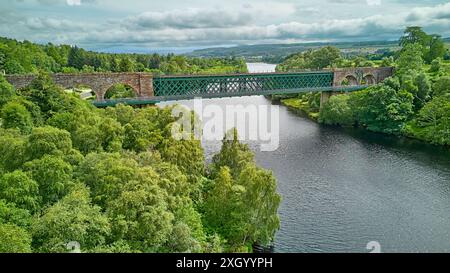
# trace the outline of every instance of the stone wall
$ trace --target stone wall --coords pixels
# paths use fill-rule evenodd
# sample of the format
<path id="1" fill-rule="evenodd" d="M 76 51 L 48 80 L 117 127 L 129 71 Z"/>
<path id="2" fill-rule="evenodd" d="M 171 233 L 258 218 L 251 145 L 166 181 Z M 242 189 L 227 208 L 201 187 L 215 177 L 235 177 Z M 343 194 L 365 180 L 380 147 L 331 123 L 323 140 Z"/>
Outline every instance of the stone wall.
<path id="1" fill-rule="evenodd" d="M 125 84 L 131 87 L 135 92 L 137 97 L 150 97 L 154 96 L 153 87 L 153 78 L 152 74 L 146 73 L 92 73 L 86 74 L 52 74 L 51 77 L 56 84 L 64 88 L 72 88 L 80 86 L 85 86 L 91 88 L 99 101 L 104 100 L 104 96 L 108 89 L 117 84 Z M 18 89 L 28 86 L 37 75 L 5 75 L 6 80 L 16 87 Z"/>
<path id="2" fill-rule="evenodd" d="M 334 79 L 333 86 L 337 87 L 342 86 L 342 83 L 347 79 L 350 85 L 361 85 L 368 84 L 366 85 L 376 84 L 381 82 L 385 79 L 393 75 L 394 71 L 394 67 L 369 67 L 367 68 L 353 68 L 337 69 L 333 70 L 334 74 Z"/>

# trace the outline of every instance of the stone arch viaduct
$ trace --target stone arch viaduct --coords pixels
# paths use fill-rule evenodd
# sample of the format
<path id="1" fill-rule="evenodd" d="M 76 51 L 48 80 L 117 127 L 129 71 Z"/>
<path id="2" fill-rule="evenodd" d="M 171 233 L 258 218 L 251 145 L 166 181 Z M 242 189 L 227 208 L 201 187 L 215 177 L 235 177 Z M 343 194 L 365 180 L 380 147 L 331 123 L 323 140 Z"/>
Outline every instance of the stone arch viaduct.
<path id="1" fill-rule="evenodd" d="M 51 77 L 56 84 L 66 89 L 81 86 L 89 87 L 96 95 L 96 106 L 108 106 L 120 103 L 139 105 L 140 104 L 150 104 L 161 101 L 185 99 L 191 99 L 197 97 L 210 98 L 255 95 L 263 95 L 297 93 L 314 91 L 322 92 L 321 104 L 325 103 L 335 92 L 346 92 L 358 90 L 365 88 L 369 85 L 376 84 L 393 75 L 394 68 L 390 67 L 375 68 L 371 67 L 368 68 L 351 68 L 316 71 L 310 71 L 290 73 L 229 74 L 225 75 L 208 75 L 154 76 L 149 73 L 126 73 L 50 74 Z M 105 99 L 106 91 L 115 84 L 126 84 L 134 90 L 136 98 L 131 98 L 112 100 Z M 18 89 L 26 87 L 35 79 L 37 75 L 6 75 L 5 79 Z"/>

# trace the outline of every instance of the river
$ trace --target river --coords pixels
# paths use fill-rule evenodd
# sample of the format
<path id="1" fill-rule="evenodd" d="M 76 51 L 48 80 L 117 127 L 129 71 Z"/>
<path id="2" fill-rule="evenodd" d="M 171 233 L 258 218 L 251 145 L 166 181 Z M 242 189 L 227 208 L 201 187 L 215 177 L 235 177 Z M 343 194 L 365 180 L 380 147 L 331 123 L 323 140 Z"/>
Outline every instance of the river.
<path id="1" fill-rule="evenodd" d="M 353 129 L 345 129 L 320 125 L 284 107 L 280 107 L 279 116 L 280 140 L 278 150 L 271 152 L 261 152 L 258 143 L 250 142 L 250 147 L 255 151 L 257 163 L 264 168 L 272 170 L 278 181 L 278 190 L 283 199 L 279 212 L 282 226 L 275 237 L 275 252 L 369 252 L 366 248 L 368 243 L 374 241 L 380 244 L 382 252 L 450 252 L 450 150 L 425 144 L 420 142 Z M 203 104 L 232 105 L 238 104 L 269 105 L 273 103 L 263 97 L 234 98 L 205 100 Z M 259 64 L 249 64 L 249 72 L 265 72 L 274 70 L 275 65 Z M 220 142 L 204 143 L 205 152 L 208 159 L 220 149 Z M 190 106 L 193 102 L 177 102 Z"/>

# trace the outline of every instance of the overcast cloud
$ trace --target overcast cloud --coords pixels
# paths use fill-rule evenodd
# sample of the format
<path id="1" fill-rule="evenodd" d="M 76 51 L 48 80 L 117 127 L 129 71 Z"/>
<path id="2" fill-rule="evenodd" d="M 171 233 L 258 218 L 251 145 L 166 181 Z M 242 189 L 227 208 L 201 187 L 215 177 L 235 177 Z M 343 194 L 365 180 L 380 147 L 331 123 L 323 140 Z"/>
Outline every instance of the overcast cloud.
<path id="1" fill-rule="evenodd" d="M 234 0 L 221 1 L 205 0 L 157 0 L 147 1 L 129 0 L 125 1 L 109 0 L 14 0 L 0 2 L 0 35 L 21 40 L 25 39 L 37 42 L 46 42 L 76 44 L 92 49 L 99 49 L 119 47 L 125 48 L 198 47 L 240 44 L 281 43 L 316 41 L 334 41 L 396 39 L 405 27 L 411 25 L 420 25 L 430 32 L 441 34 L 446 37 L 450 36 L 450 1 L 428 0 L 292 0 L 267 1 L 255 0 L 240 1 Z"/>

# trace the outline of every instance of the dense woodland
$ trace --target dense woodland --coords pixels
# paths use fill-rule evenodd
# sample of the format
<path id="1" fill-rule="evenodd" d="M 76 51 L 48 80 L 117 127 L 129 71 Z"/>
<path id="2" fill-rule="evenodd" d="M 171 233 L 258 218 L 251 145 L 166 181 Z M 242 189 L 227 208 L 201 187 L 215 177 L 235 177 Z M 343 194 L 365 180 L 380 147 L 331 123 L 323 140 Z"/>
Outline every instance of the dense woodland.
<path id="1" fill-rule="evenodd" d="M 317 69 L 337 67 L 394 66 L 397 74 L 384 82 L 361 91 L 334 96 L 320 109 L 320 93 L 301 94 L 296 97 L 283 100 L 284 104 L 307 111 L 310 116 L 325 124 L 347 126 L 358 126 L 376 132 L 407 136 L 438 145 L 450 145 L 450 64 L 442 59 L 448 54 L 448 49 L 439 35 L 428 35 L 419 27 L 408 27 L 399 42 L 401 49 L 392 56 L 386 57 L 380 62 L 374 62 L 362 57 L 343 59 L 338 48 L 328 47 L 291 56 L 277 67 L 277 71 L 295 71 L 301 69 Z"/>
<path id="2" fill-rule="evenodd" d="M 223 146 L 210 165 L 206 165 L 200 141 L 194 139 L 178 141 L 172 138 L 172 127 L 175 121 L 170 108 L 154 107 L 139 109 L 121 105 L 115 108 L 99 109 L 54 85 L 43 73 L 27 88 L 17 91 L 0 76 L 0 252 L 67 252 L 71 242 L 78 242 L 83 252 L 250 252 L 254 243 L 269 244 L 279 227 L 278 208 L 281 198 L 276 192 L 276 182 L 272 173 L 256 166 L 252 153 L 247 146 L 238 142 L 235 130 L 229 132 L 223 142 Z"/>
<path id="3" fill-rule="evenodd" d="M 243 59 L 233 58 L 191 58 L 169 54 L 164 56 L 156 54 L 112 54 L 87 51 L 75 46 L 46 44 L 48 45 L 40 45 L 26 41 L 20 42 L 15 40 L 4 38 L 0 38 L 0 70 L 8 74 L 38 73 L 42 71 L 50 73 L 103 72 L 148 72 L 156 74 L 201 74 L 232 73 L 247 72 L 247 68 Z"/>

